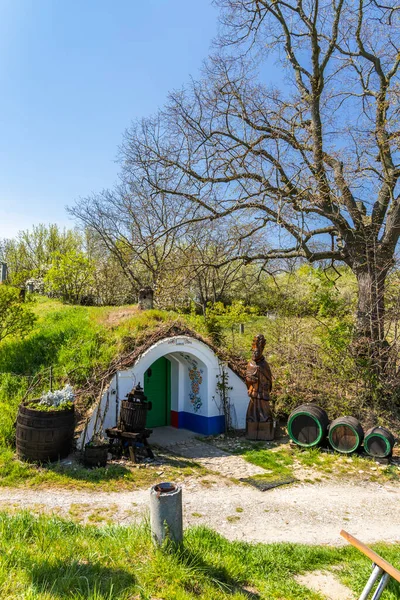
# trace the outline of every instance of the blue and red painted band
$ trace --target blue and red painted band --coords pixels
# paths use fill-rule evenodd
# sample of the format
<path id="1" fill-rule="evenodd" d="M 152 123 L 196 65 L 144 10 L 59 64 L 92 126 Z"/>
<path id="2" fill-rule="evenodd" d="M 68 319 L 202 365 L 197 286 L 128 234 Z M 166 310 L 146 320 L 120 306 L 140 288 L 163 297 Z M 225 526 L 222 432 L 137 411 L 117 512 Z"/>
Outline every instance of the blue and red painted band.
<path id="1" fill-rule="evenodd" d="M 183 411 L 178 412 L 176 411 L 171 411 L 171 426 L 178 428 L 184 428 L 205 435 L 214 435 L 225 432 L 225 419 L 223 415 L 219 415 L 211 417 L 207 417 Z"/>

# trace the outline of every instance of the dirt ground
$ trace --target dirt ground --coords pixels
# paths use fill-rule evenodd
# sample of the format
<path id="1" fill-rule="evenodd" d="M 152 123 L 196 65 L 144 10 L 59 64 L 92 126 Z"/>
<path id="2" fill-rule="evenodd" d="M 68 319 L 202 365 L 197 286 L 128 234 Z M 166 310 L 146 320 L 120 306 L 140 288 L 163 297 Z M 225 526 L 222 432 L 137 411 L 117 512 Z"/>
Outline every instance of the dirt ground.
<path id="1" fill-rule="evenodd" d="M 354 596 L 350 590 L 338 580 L 334 573 L 326 571 L 314 571 L 311 573 L 307 573 L 296 577 L 297 582 L 311 589 L 316 592 L 323 594 L 326 600 L 353 600 Z"/>
<path id="2" fill-rule="evenodd" d="M 238 479 L 257 476 L 267 471 L 213 444 L 205 443 L 184 430 L 169 431 L 170 427 L 158 433 L 156 449 L 159 460 L 162 455 L 180 457 L 195 461 L 207 469 L 207 475 L 186 477 L 182 482 L 185 526 L 202 524 L 214 529 L 229 539 L 263 543 L 280 542 L 339 545 L 346 543 L 339 535 L 343 528 L 366 543 L 381 541 L 400 542 L 400 483 L 383 480 L 379 482 L 366 479 L 332 479 L 322 474 L 313 481 L 307 478 L 309 471 L 298 465 L 295 471 L 296 482 L 262 492 Z M 99 524 L 112 523 L 127 524 L 141 520 L 148 514 L 149 490 L 138 489 L 118 492 L 88 491 L 65 489 L 0 488 L 0 508 L 12 511 L 27 509 L 37 512 L 49 512 L 84 522 Z"/>
<path id="3" fill-rule="evenodd" d="M 188 479 L 183 484 L 184 521 L 186 526 L 203 524 L 214 529 L 230 539 L 254 542 L 299 542 L 309 544 L 321 544 L 338 545 L 345 543 L 339 535 L 340 529 L 345 529 L 366 543 L 379 541 L 400 542 L 400 487 L 390 484 L 381 485 L 374 483 L 359 484 L 337 483 L 306 484 L 300 483 L 263 492 L 244 484 L 236 484 L 218 476 L 212 475 L 204 480 Z M 14 510 L 25 508 L 40 512 L 44 511 L 75 518 L 80 521 L 100 524 L 110 522 L 126 524 L 142 519 L 148 512 L 149 490 L 115 493 L 74 491 L 68 490 L 0 489 L 0 508 Z"/>

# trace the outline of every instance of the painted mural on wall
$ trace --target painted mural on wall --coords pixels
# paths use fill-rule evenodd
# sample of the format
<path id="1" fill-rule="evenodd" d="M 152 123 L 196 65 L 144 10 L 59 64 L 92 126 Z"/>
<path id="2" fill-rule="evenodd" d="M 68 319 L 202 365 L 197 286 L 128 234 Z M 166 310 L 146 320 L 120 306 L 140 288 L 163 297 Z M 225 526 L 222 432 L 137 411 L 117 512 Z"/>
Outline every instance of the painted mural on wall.
<path id="1" fill-rule="evenodd" d="M 191 381 L 190 387 L 189 398 L 192 405 L 195 413 L 199 412 L 202 406 L 202 400 L 200 394 L 200 386 L 202 382 L 203 378 L 203 370 L 198 368 L 198 364 L 196 360 L 190 355 L 181 353 L 181 355 L 189 364 L 188 368 L 190 383 Z"/>

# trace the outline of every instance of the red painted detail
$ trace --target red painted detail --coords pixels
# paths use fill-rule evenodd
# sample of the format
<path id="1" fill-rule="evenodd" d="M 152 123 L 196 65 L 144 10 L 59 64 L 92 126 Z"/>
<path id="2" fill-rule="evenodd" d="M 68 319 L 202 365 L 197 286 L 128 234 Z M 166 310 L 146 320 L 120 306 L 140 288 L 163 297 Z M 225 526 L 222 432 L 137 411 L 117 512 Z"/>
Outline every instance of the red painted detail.
<path id="1" fill-rule="evenodd" d="M 172 411 L 171 409 L 171 426 L 177 428 L 179 427 L 179 419 L 178 412 L 176 411 Z"/>

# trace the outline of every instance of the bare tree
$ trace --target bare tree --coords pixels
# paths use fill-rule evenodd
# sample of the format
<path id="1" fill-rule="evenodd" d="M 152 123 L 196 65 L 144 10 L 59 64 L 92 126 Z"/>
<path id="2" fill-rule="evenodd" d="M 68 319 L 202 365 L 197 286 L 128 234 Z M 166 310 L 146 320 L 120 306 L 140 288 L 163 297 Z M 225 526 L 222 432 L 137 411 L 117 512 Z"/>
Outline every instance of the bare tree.
<path id="1" fill-rule="evenodd" d="M 182 235 L 177 226 L 184 218 L 182 211 L 183 204 L 159 194 L 153 196 L 145 194 L 145 187 L 127 183 L 80 201 L 68 211 L 74 216 L 99 238 L 107 250 L 116 258 L 136 293 L 141 287 L 149 286 L 156 290 L 160 280 L 163 276 L 168 263 L 171 259 L 178 237 Z M 188 210 L 184 207 L 183 213 Z"/>
<path id="2" fill-rule="evenodd" d="M 232 290 L 240 284 L 247 288 L 248 294 L 257 283 L 257 279 L 243 263 L 243 259 L 235 257 L 249 251 L 255 246 L 255 239 L 240 239 L 234 223 L 225 223 L 212 221 L 194 225 L 187 232 L 185 238 L 185 245 L 180 246 L 179 253 L 181 257 L 180 262 L 186 275 L 187 287 L 191 293 L 191 297 L 200 308 L 205 315 L 208 303 L 222 302 L 226 303 L 232 300 Z"/>
<path id="3" fill-rule="evenodd" d="M 220 219 L 235 215 L 243 224 L 245 237 L 264 232 L 266 243 L 263 252 L 238 254 L 244 261 L 265 261 L 300 257 L 309 261 L 342 261 L 351 267 L 358 281 L 357 335 L 376 357 L 381 357 L 385 342 L 384 299 L 385 280 L 392 265 L 400 233 L 399 156 L 400 85 L 398 71 L 400 60 L 400 11 L 392 0 L 381 5 L 375 0 L 334 0 L 330 2 L 317 0 L 220 0 L 222 26 L 219 49 L 206 68 L 205 77 L 184 90 L 171 94 L 169 103 L 157 116 L 132 127 L 126 134 L 123 152 L 125 176 L 142 181 L 156 194 L 194 204 L 203 218 Z M 277 83 L 267 83 L 269 69 Z"/>

